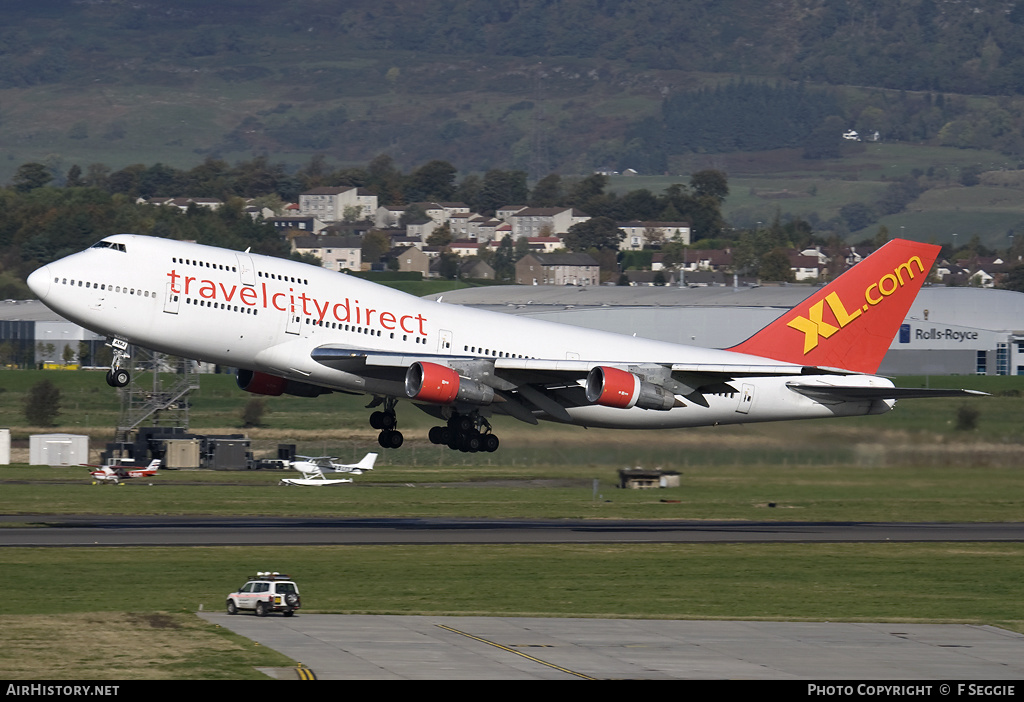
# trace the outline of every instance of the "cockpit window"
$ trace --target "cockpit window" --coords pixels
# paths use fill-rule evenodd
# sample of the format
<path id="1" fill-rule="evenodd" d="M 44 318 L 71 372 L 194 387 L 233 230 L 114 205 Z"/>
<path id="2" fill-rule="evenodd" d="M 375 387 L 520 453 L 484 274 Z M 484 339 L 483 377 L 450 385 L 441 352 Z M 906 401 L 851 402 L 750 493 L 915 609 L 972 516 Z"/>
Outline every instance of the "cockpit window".
<path id="1" fill-rule="evenodd" d="M 112 249 L 117 251 L 126 252 L 126 248 L 124 244 L 106 241 L 104 240 L 96 243 L 90 248 L 107 248 Z"/>

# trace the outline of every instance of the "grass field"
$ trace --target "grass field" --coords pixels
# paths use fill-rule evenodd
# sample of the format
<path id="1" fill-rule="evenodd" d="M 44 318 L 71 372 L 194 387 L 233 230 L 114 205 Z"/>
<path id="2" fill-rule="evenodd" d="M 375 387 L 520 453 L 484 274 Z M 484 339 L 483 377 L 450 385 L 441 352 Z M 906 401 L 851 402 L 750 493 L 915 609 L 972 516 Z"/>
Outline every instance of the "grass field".
<path id="1" fill-rule="evenodd" d="M 20 594 L 0 602 L 5 647 L 0 648 L 0 679 L 237 679 L 260 676 L 254 667 L 290 665 L 284 658 L 197 619 L 196 609 L 220 610 L 225 596 L 255 569 L 290 572 L 299 582 L 309 612 L 861 621 L 971 622 L 1024 631 L 1024 544 L 589 545 L 117 548 L 0 548 L 0 568 Z M 898 385 L 967 386 L 994 393 L 969 402 L 980 412 L 975 430 L 955 428 L 962 400 L 906 401 L 887 416 L 668 432 L 600 432 L 557 426 L 499 425 L 502 447 L 497 454 L 460 454 L 429 445 L 424 438 L 430 417 L 399 406 L 408 446 L 382 454 L 374 472 L 334 491 L 278 488 L 274 471 L 174 471 L 122 486 L 92 485 L 83 468 L 0 467 L 0 514 L 25 516 L 15 524 L 48 528 L 38 514 L 189 514 L 701 519 L 781 521 L 1020 521 L 1024 512 L 1023 379 L 1003 377 L 897 378 Z M 278 442 L 298 443 L 301 452 L 331 453 L 351 460 L 376 447 L 361 398 L 329 396 L 315 399 L 271 398 L 263 427 L 248 431 L 258 449 L 272 451 Z M 26 389 L 43 377 L 54 379 L 64 392 L 66 430 L 90 433 L 95 446 L 111 433 L 118 405 L 99 372 L 0 372 L 0 424 L 11 426 L 18 446 L 36 429 L 18 423 Z M 241 432 L 239 412 L 247 399 L 227 376 L 206 376 L 192 402 L 193 429 Z M 617 469 L 637 465 L 678 470 L 681 487 L 649 492 L 616 489 Z"/>

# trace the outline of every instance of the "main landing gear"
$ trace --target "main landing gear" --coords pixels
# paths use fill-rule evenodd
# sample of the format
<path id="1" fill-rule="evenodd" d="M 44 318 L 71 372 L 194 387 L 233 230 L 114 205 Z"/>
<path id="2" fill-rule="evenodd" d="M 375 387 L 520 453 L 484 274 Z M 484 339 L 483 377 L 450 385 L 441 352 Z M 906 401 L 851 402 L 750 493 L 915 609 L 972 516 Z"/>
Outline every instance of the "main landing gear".
<path id="1" fill-rule="evenodd" d="M 380 430 L 378 437 L 378 444 L 384 448 L 398 448 L 403 444 L 404 438 L 401 432 L 396 429 L 397 419 L 395 411 L 396 399 L 388 397 L 384 399 L 384 410 L 371 412 L 370 423 L 372 428 Z"/>
<path id="2" fill-rule="evenodd" d="M 490 424 L 475 411 L 465 414 L 453 411 L 445 425 L 432 427 L 429 432 L 429 440 L 436 445 L 446 445 L 451 449 L 466 452 L 495 452 L 499 445 L 499 439 L 492 431 Z M 376 398 L 370 407 L 383 405 L 383 409 L 372 412 L 370 416 L 370 426 L 379 430 L 378 442 L 382 448 L 398 448 L 403 444 L 404 438 L 401 432 L 397 430 L 397 419 L 395 409 L 397 398 Z"/>
<path id="3" fill-rule="evenodd" d="M 454 412 L 445 426 L 435 426 L 430 429 L 428 436 L 431 443 L 439 445 L 446 445 L 453 450 L 458 450 L 464 452 L 476 452 L 480 451 L 493 452 L 498 448 L 499 442 L 498 437 L 492 433 L 489 423 L 477 413 L 465 414 Z"/>

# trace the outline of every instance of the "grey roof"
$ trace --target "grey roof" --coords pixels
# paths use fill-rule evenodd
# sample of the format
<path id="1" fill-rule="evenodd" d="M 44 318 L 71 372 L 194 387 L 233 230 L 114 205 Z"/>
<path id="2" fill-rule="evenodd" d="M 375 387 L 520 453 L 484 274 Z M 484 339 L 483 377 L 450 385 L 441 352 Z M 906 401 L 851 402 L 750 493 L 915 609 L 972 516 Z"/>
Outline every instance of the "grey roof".
<path id="1" fill-rule="evenodd" d="M 0 321 L 30 321 L 49 322 L 66 321 L 38 300 L 7 300 L 0 302 Z"/>
<path id="2" fill-rule="evenodd" d="M 794 306 L 817 290 L 818 286 L 790 285 L 733 288 L 729 286 L 700 287 L 550 286 L 511 285 L 471 288 L 443 293 L 445 302 L 522 313 L 571 309 L 579 311 L 589 308 L 740 308 L 774 310 L 776 315 Z M 1003 290 L 961 287 L 928 286 L 922 289 L 908 314 L 909 318 L 996 331 L 1024 331 L 1024 293 Z"/>
<path id="3" fill-rule="evenodd" d="M 587 287 L 510 285 L 472 288 L 444 293 L 444 301 L 473 306 L 514 305 L 591 306 L 724 306 L 791 307 L 811 294 L 816 288 L 804 285 L 752 287 L 667 287 L 591 286 Z"/>

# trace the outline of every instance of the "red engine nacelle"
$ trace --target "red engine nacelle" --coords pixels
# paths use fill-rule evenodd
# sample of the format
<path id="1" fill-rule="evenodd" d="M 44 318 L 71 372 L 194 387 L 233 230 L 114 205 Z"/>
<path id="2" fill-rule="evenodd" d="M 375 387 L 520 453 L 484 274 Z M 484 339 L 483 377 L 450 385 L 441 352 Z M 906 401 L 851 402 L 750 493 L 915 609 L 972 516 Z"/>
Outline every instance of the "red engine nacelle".
<path id="1" fill-rule="evenodd" d="M 636 374 L 611 367 L 596 366 L 589 372 L 586 384 L 586 397 L 589 402 L 604 406 L 625 409 L 635 407 L 665 411 L 674 407 L 677 403 L 674 395 L 661 386 L 641 380 Z"/>
<path id="2" fill-rule="evenodd" d="M 448 405 L 458 402 L 481 405 L 490 404 L 494 398 L 493 389 L 478 382 L 461 377 L 458 372 L 448 366 L 427 362 L 415 362 L 409 368 L 406 374 L 405 384 L 406 394 L 411 399 L 434 404 Z"/>
<path id="3" fill-rule="evenodd" d="M 332 390 L 323 387 L 291 380 L 269 374 L 242 369 L 239 369 L 236 376 L 236 382 L 239 388 L 250 393 L 273 396 L 278 396 L 286 394 L 304 397 L 313 397 L 332 392 Z"/>

